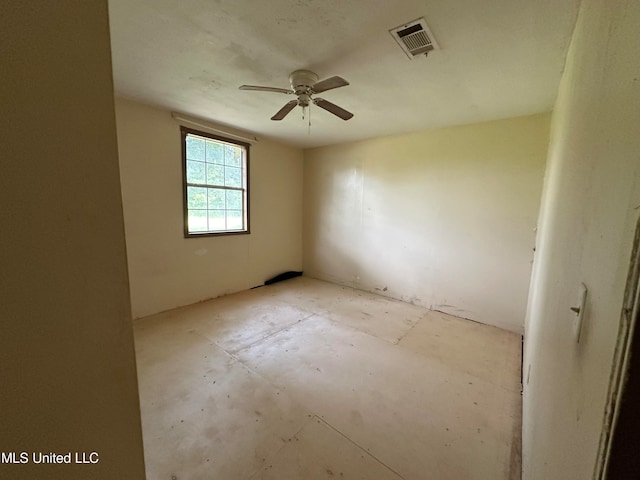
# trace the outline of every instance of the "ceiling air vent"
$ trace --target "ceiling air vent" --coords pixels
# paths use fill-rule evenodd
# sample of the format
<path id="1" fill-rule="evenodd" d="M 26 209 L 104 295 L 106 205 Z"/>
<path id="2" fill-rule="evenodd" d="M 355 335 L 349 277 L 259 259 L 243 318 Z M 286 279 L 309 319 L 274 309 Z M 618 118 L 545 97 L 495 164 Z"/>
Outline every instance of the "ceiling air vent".
<path id="1" fill-rule="evenodd" d="M 438 47 L 433 35 L 426 23 L 423 17 L 402 25 L 393 29 L 389 30 L 390 33 L 410 59 L 418 55 L 427 54 Z"/>

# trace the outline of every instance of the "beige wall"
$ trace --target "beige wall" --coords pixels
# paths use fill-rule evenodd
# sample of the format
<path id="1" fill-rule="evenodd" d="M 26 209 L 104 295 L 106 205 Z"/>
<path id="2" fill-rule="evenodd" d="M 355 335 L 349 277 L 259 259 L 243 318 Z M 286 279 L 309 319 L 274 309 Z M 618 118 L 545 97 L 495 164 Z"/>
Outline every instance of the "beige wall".
<path id="1" fill-rule="evenodd" d="M 533 116 L 382 138 L 305 151 L 304 269 L 308 275 L 382 294 L 522 333 L 530 274 L 532 253 L 548 140 L 549 114 Z"/>
<path id="2" fill-rule="evenodd" d="M 603 420 L 604 408 L 621 310 L 635 224 L 640 214 L 640 104 L 640 56 L 637 49 L 640 44 L 640 2 L 617 0 L 583 0 L 553 116 L 549 160 L 541 211 L 538 251 L 535 263 L 525 336 L 525 372 L 523 442 L 524 480 L 582 480 L 592 478 Z M 577 345 L 572 334 L 573 315 L 569 308 L 576 305 L 579 285 L 582 281 L 588 286 L 589 292 L 581 340 Z"/>
<path id="3" fill-rule="evenodd" d="M 284 271 L 302 269 L 302 151 L 262 138 L 250 148 L 250 194 L 251 234 L 184 239 L 183 234 L 182 171 L 179 126 L 169 112 L 123 99 L 116 99 L 116 111 L 124 209 L 133 314 L 136 318 L 260 285 L 269 278 Z"/>
<path id="4" fill-rule="evenodd" d="M 0 140 L 2 169 L 0 176 L 0 299 L 0 452 L 98 452 L 100 461 L 95 465 L 0 465 L 0 478 L 23 479 L 144 479 L 141 430 L 130 310 L 114 114 L 107 9 L 107 2 L 55 1 L 0 2 L 0 57 L 2 61 Z"/>

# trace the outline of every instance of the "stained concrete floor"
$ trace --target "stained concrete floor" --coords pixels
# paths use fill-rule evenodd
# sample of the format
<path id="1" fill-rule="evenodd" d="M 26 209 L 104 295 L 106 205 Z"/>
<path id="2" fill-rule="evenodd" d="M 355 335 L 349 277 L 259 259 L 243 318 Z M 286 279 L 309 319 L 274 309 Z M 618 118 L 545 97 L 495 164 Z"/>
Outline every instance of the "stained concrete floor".
<path id="1" fill-rule="evenodd" d="M 137 320 L 134 324 L 147 475 L 150 480 L 246 479 L 311 480 L 319 479 L 408 480 L 512 480 L 520 478 L 520 336 L 512 333 L 390 299 L 303 277 Z"/>

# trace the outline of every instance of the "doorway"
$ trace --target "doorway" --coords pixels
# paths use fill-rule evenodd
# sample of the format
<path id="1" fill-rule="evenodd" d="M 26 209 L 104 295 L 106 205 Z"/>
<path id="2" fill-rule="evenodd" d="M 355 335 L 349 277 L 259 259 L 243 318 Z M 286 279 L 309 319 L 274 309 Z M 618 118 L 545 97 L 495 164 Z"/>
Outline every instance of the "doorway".
<path id="1" fill-rule="evenodd" d="M 637 406 L 640 402 L 640 332 L 637 328 L 640 306 L 640 218 L 636 229 L 622 311 L 618 339 L 615 352 L 614 367 L 610 383 L 603 431 L 601 438 L 595 479 L 603 480 L 608 479 L 614 480 L 637 479 L 640 471 L 640 457 L 638 453 L 640 446 L 640 417 L 637 413 Z"/>

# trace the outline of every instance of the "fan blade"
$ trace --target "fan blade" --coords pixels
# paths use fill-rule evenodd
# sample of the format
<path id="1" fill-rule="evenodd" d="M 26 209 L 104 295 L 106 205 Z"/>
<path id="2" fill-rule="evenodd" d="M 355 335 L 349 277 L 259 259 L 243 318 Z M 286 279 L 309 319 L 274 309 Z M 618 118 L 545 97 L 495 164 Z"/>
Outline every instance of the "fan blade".
<path id="1" fill-rule="evenodd" d="M 294 93 L 292 90 L 273 87 L 256 86 L 250 85 L 242 85 L 238 88 L 241 90 L 263 91 L 268 92 L 274 92 L 279 93 L 290 94 Z"/>
<path id="2" fill-rule="evenodd" d="M 338 76 L 334 76 L 321 81 L 313 85 L 312 89 L 314 93 L 320 93 L 328 90 L 345 86 L 349 85 L 349 82 L 342 78 Z"/>
<path id="3" fill-rule="evenodd" d="M 271 117 L 271 120 L 277 121 L 281 120 L 292 110 L 298 105 L 298 101 L 296 100 L 292 100 L 283 106 L 275 115 Z"/>
<path id="4" fill-rule="evenodd" d="M 313 103 L 319 107 L 337 116 L 346 121 L 352 118 L 353 114 L 334 104 L 330 102 L 320 98 L 315 98 L 317 99 L 313 99 Z"/>

